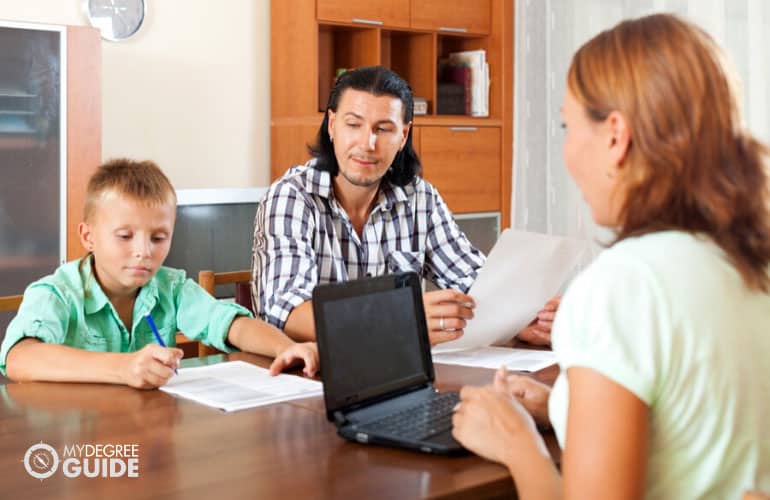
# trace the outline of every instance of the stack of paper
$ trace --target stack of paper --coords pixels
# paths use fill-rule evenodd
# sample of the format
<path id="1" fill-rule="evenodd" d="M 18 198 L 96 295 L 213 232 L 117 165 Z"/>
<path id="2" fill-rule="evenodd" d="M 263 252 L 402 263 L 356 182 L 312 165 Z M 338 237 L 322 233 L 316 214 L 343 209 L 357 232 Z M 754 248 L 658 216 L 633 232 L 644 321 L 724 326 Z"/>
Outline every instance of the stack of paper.
<path id="1" fill-rule="evenodd" d="M 521 349 L 497 347 L 483 347 L 481 348 L 451 352 L 434 352 L 432 356 L 434 363 L 482 367 L 493 369 L 497 369 L 504 366 L 509 370 L 534 372 L 556 363 L 556 358 L 553 352 L 548 350 Z"/>
<path id="2" fill-rule="evenodd" d="M 486 53 L 484 49 L 467 51 L 449 53 L 449 63 L 455 65 L 465 65 L 471 69 L 471 115 L 475 117 L 485 117 L 489 116 L 489 87 L 490 83 L 489 66 L 486 60 Z"/>
<path id="3" fill-rule="evenodd" d="M 296 399 L 317 396 L 323 394 L 321 382 L 297 376 L 282 374 L 272 377 L 266 369 L 241 361 L 232 361 L 206 366 L 180 369 L 178 374 L 170 379 L 160 390 L 210 406 L 227 411 L 231 411 L 260 406 Z"/>

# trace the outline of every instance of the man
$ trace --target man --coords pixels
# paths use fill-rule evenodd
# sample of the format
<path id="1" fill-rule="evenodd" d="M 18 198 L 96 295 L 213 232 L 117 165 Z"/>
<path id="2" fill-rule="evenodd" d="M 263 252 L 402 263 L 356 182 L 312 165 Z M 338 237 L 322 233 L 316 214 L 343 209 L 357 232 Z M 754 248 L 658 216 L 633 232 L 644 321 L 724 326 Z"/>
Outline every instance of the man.
<path id="1" fill-rule="evenodd" d="M 423 294 L 431 345 L 460 338 L 468 319 L 473 317 L 474 301 L 467 293 L 484 261 L 484 257 L 458 228 L 448 208 L 435 188 L 420 177 L 421 165 L 412 145 L 413 96 L 408 84 L 393 72 L 383 67 L 365 67 L 346 72 L 338 80 L 331 93 L 316 144 L 311 150 L 314 158 L 304 165 L 292 168 L 271 186 L 256 215 L 253 257 L 253 298 L 258 312 L 267 321 L 297 340 L 315 339 L 311 299 L 314 285 L 402 271 L 414 271 L 443 289 Z M 550 343 L 550 325 L 558 303 L 558 299 L 550 302 L 520 337 L 538 343 Z"/>

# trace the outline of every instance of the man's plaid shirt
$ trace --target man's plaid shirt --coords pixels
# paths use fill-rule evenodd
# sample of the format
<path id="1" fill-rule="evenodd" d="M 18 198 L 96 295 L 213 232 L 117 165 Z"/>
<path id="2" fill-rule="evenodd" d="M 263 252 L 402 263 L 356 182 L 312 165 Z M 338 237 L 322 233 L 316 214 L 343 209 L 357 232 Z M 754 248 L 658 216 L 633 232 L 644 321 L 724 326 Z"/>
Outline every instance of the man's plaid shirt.
<path id="1" fill-rule="evenodd" d="M 259 316 L 281 329 L 293 308 L 311 299 L 313 288 L 318 284 L 343 281 L 404 271 L 413 271 L 440 287 L 468 291 L 485 259 L 484 255 L 472 245 L 458 227 L 443 199 L 432 185 L 419 177 L 404 187 L 382 183 L 379 196 L 359 239 L 347 214 L 334 197 L 331 174 L 313 168 L 314 159 L 306 164 L 294 167 L 271 186 L 256 213 L 252 268 L 253 276 L 252 295 Z"/>

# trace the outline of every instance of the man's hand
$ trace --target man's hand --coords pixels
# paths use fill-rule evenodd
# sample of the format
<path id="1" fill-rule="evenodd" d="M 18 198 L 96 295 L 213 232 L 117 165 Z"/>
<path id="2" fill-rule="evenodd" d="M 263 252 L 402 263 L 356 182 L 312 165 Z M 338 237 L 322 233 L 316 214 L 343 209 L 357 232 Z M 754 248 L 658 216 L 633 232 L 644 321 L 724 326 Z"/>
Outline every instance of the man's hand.
<path id="1" fill-rule="evenodd" d="M 557 295 L 548 301 L 538 313 L 534 320 L 517 335 L 518 339 L 534 345 L 551 345 L 551 331 L 554 319 L 560 303 L 561 297 Z"/>
<path id="2" fill-rule="evenodd" d="M 472 318 L 475 303 L 470 296 L 451 289 L 447 289 L 424 293 L 423 297 L 426 319 L 431 346 L 456 339 L 462 336 L 468 319 Z"/>
<path id="3" fill-rule="evenodd" d="M 125 384 L 136 388 L 145 389 L 156 388 L 165 384 L 174 374 L 174 370 L 179 367 L 179 362 L 183 355 L 183 350 L 175 348 L 168 348 L 155 344 L 149 344 L 140 350 L 126 355 L 125 361 L 122 367 L 122 378 Z"/>

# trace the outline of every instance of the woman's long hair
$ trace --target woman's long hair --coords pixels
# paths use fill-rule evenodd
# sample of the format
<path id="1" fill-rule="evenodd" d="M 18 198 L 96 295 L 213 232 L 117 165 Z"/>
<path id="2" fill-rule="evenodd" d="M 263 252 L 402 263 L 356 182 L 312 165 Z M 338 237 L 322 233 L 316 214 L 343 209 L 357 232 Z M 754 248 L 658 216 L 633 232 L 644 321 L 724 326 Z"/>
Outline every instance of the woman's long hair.
<path id="1" fill-rule="evenodd" d="M 621 112 L 629 124 L 631 140 L 621 183 L 626 190 L 616 242 L 626 238 L 668 229 L 708 234 L 723 250 L 751 289 L 770 293 L 770 176 L 767 163 L 769 150 L 745 129 L 741 116 L 736 81 L 726 66 L 723 55 L 711 37 L 699 28 L 673 15 L 659 14 L 623 22 L 596 36 L 580 48 L 574 56 L 568 74 L 568 87 L 593 121 L 604 121 L 613 109 Z"/>

